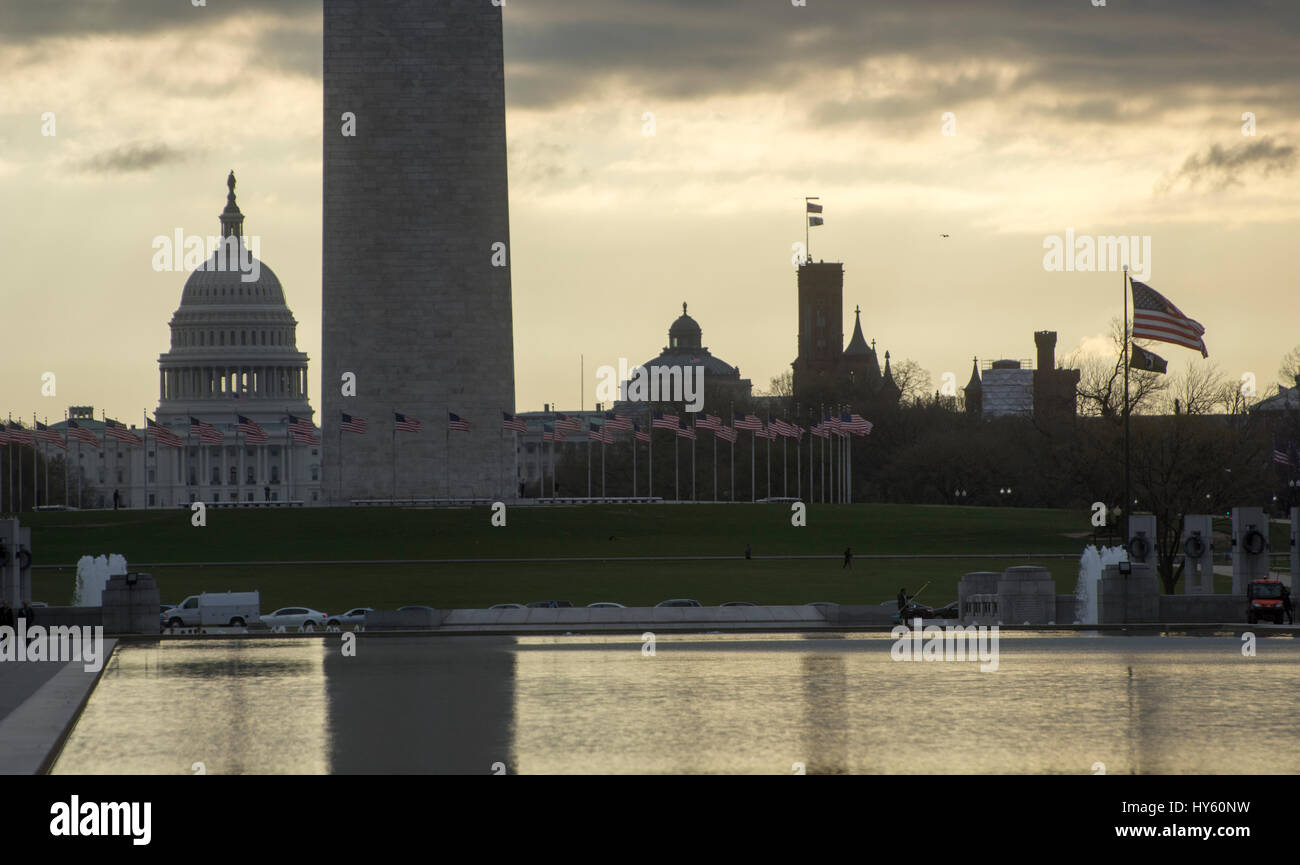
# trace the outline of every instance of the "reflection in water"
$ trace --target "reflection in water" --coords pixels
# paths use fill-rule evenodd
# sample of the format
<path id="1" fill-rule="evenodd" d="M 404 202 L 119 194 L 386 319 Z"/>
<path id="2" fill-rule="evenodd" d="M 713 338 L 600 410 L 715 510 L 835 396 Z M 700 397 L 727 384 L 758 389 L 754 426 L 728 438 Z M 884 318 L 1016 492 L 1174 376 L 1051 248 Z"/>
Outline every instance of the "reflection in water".
<path id="1" fill-rule="evenodd" d="M 321 645 L 313 640 L 168 641 L 157 644 L 120 644 L 53 770 L 58 774 L 188 774 L 198 770 L 191 765 L 201 761 L 209 774 L 268 773 L 321 773 L 327 771 L 325 699 Z"/>
<path id="2" fill-rule="evenodd" d="M 1257 658 L 1243 659 L 1235 638 L 1002 636 L 999 671 L 982 674 L 977 663 L 894 662 L 888 636 L 658 635 L 656 655 L 645 656 L 639 636 L 543 637 L 364 637 L 357 642 L 357 658 L 344 658 L 333 636 L 320 640 L 253 640 L 122 645 L 57 763 L 58 772 L 188 772 L 191 761 L 204 760 L 209 772 L 488 772 L 497 761 L 513 773 L 790 773 L 797 762 L 812 773 L 1087 773 L 1100 761 L 1109 773 L 1300 772 L 1300 733 L 1292 723 L 1294 689 L 1300 681 L 1300 643 L 1289 639 L 1262 640 Z"/>

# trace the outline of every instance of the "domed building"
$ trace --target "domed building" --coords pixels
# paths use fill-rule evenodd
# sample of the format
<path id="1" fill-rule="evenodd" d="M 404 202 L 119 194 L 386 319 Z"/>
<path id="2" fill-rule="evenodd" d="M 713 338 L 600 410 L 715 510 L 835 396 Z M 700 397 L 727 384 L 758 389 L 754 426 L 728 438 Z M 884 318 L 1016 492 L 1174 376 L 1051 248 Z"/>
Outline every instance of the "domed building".
<path id="1" fill-rule="evenodd" d="M 171 349 L 159 356 L 160 394 L 155 421 L 185 442 L 183 447 L 158 446 L 149 504 L 260 502 L 320 503 L 320 441 L 308 399 L 308 356 L 296 347 L 296 322 L 274 270 L 251 256 L 243 229 L 244 217 L 236 202 L 234 172 L 230 172 L 226 207 L 220 216 L 221 246 L 186 279 L 180 305 L 170 320 Z M 149 437 L 149 450 L 153 452 L 157 439 Z"/>
<path id="2" fill-rule="evenodd" d="M 687 313 L 687 302 L 682 304 L 682 315 L 675 319 L 668 330 L 668 343 L 658 356 L 641 364 L 649 370 L 655 367 L 703 367 L 703 380 L 707 395 L 730 400 L 749 400 L 752 390 L 751 380 L 741 378 L 739 369 L 712 355 L 709 349 L 702 344 L 702 329 L 696 320 Z M 716 411 L 719 407 L 709 406 Z"/>

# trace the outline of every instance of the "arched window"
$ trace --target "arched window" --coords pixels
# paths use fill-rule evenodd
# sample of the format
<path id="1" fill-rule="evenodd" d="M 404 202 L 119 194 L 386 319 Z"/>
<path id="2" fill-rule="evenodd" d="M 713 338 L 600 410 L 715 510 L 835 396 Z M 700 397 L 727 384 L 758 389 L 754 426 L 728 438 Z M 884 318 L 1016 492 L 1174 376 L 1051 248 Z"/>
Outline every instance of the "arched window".
<path id="1" fill-rule="evenodd" d="M 247 331 L 241 331 L 241 345 L 247 345 Z"/>
<path id="2" fill-rule="evenodd" d="M 224 332 L 220 332 L 220 345 L 223 346 L 225 345 L 225 332 L 223 331 Z"/>

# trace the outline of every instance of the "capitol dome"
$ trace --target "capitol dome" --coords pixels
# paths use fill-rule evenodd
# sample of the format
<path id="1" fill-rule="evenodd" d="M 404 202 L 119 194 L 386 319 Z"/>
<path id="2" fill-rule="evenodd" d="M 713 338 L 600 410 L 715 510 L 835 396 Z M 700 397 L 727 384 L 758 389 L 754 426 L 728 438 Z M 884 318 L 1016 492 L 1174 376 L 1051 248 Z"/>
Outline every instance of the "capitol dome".
<path id="1" fill-rule="evenodd" d="M 252 257 L 243 229 L 244 217 L 236 202 L 234 172 L 230 172 L 226 207 L 220 216 L 222 246 L 189 275 L 183 290 L 180 305 L 170 320 L 171 350 L 160 356 L 160 389 L 159 418 L 188 423 L 188 417 L 215 411 L 229 417 L 232 401 L 240 401 L 240 414 L 270 423 L 280 423 L 288 414 L 309 418 L 307 366 L 309 358 L 296 347 L 296 320 L 287 305 L 281 283 L 272 268 Z"/>

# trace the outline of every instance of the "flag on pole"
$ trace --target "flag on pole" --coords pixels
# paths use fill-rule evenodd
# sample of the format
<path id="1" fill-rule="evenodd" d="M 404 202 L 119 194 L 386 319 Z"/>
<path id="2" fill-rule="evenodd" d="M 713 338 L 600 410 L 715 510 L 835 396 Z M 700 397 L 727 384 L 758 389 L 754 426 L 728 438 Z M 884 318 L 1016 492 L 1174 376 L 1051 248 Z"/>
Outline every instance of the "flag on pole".
<path id="1" fill-rule="evenodd" d="M 684 419 L 679 419 L 679 425 L 676 431 L 678 436 L 686 439 L 695 440 L 697 435 L 694 429 L 686 423 Z"/>
<path id="2" fill-rule="evenodd" d="M 723 425 L 720 417 L 710 414 L 706 414 L 703 420 L 697 422 L 697 427 L 704 429 L 711 430 L 716 432 Z"/>
<path id="3" fill-rule="evenodd" d="M 527 424 L 526 420 L 514 415 L 508 413 L 502 412 L 503 417 L 502 426 L 503 431 L 510 431 L 520 433 L 527 433 Z"/>
<path id="4" fill-rule="evenodd" d="M 315 431 L 313 425 L 308 421 L 290 414 L 288 417 L 288 424 L 292 437 L 293 442 L 307 444 L 320 444 L 320 440 L 315 435 Z"/>
<path id="5" fill-rule="evenodd" d="M 35 422 L 35 437 L 42 442 L 54 445 L 62 449 L 66 450 L 66 444 L 62 437 L 57 432 L 41 422 Z"/>
<path id="6" fill-rule="evenodd" d="M 642 429 L 639 424 L 634 423 L 633 428 L 634 432 L 634 436 L 636 440 L 644 443 L 648 443 L 650 439 L 650 435 L 648 431 Z"/>
<path id="7" fill-rule="evenodd" d="M 90 430 L 80 425 L 74 420 L 69 420 L 67 429 L 70 438 L 75 438 L 82 442 L 92 445 L 98 448 L 103 446 L 97 436 Z M 11 434 L 11 441 L 14 440 Z"/>
<path id="8" fill-rule="evenodd" d="M 456 431 L 461 431 L 468 432 L 471 426 L 470 422 L 453 413 L 448 412 L 449 430 Z"/>
<path id="9" fill-rule="evenodd" d="M 180 437 L 171 432 L 168 428 L 157 423 L 151 419 L 146 419 L 147 431 L 147 435 L 154 438 L 159 442 L 167 446 L 179 448 L 184 446 L 184 442 Z"/>
<path id="10" fill-rule="evenodd" d="M 562 413 L 556 413 L 555 418 L 555 427 L 556 431 L 571 432 L 581 432 L 582 428 L 582 422 L 580 418 L 572 417 Z"/>
<path id="11" fill-rule="evenodd" d="M 268 440 L 268 436 L 264 428 L 251 419 L 241 415 L 237 415 L 237 430 L 245 434 L 249 443 L 259 444 L 264 443 Z"/>
<path id="12" fill-rule="evenodd" d="M 1163 374 L 1167 373 L 1167 360 L 1133 343 L 1131 347 L 1130 368 Z"/>
<path id="13" fill-rule="evenodd" d="M 364 418 L 356 417 L 346 413 L 341 413 L 341 430 L 358 434 L 365 435 L 367 428 L 367 422 Z"/>
<path id="14" fill-rule="evenodd" d="M 129 444 L 136 445 L 144 444 L 142 440 L 131 432 L 125 425 L 113 419 L 104 418 L 105 435 Z"/>
<path id="15" fill-rule="evenodd" d="M 824 223 L 824 218 L 817 216 L 808 216 L 809 225 L 812 227 L 822 226 Z"/>
<path id="16" fill-rule="evenodd" d="M 604 438 L 602 432 L 601 427 L 593 423 L 589 422 L 588 427 L 588 441 L 603 442 Z"/>
<path id="17" fill-rule="evenodd" d="M 1292 461 L 1288 452 L 1282 448 L 1275 444 L 1273 451 L 1273 461 L 1280 464 L 1290 466 Z"/>
<path id="18" fill-rule="evenodd" d="M 612 430 L 625 431 L 632 429 L 633 425 L 632 419 L 624 415 L 620 415 L 613 412 L 606 412 L 604 416 L 604 426 Z"/>
<path id="19" fill-rule="evenodd" d="M 394 427 L 396 431 L 401 431 L 419 433 L 421 426 L 421 421 L 412 417 L 394 411 Z"/>
<path id="20" fill-rule="evenodd" d="M 819 214 L 823 212 L 823 205 L 813 203 L 809 200 L 807 203 L 807 213 L 812 214 Z"/>
<path id="21" fill-rule="evenodd" d="M 659 412 L 654 412 L 652 419 L 652 427 L 675 430 L 679 428 L 679 418 L 674 415 L 665 415 Z"/>
<path id="22" fill-rule="evenodd" d="M 726 426 L 719 426 L 716 431 L 716 435 L 723 440 L 734 444 L 738 438 L 736 430 L 732 427 Z"/>
<path id="23" fill-rule="evenodd" d="M 856 413 L 844 413 L 840 419 L 840 426 L 842 430 L 856 436 L 863 436 L 869 434 L 873 425 Z"/>
<path id="24" fill-rule="evenodd" d="M 1134 339 L 1142 338 L 1174 344 L 1201 351 L 1203 357 L 1208 357 L 1208 351 L 1202 338 L 1205 331 L 1204 327 L 1184 314 L 1173 304 L 1149 286 L 1141 282 L 1131 281 L 1133 300 L 1133 318 L 1132 335 Z"/>
<path id="25" fill-rule="evenodd" d="M 196 434 L 200 437 L 200 441 L 215 444 L 222 444 L 224 440 L 224 436 L 222 432 L 217 430 L 213 425 L 190 416 L 191 434 Z"/>
<path id="26" fill-rule="evenodd" d="M 32 432 L 23 426 L 20 422 L 10 421 L 7 426 L 9 441 L 13 443 L 28 444 L 35 444 L 35 438 Z"/>
<path id="27" fill-rule="evenodd" d="M 762 429 L 763 425 L 761 420 L 752 414 L 733 413 L 733 427 L 738 430 L 758 431 Z"/>

